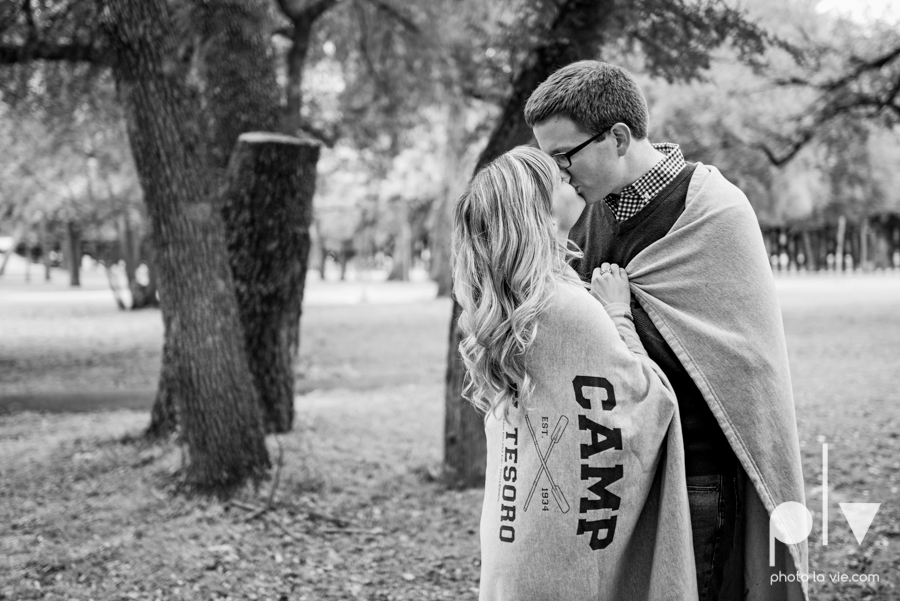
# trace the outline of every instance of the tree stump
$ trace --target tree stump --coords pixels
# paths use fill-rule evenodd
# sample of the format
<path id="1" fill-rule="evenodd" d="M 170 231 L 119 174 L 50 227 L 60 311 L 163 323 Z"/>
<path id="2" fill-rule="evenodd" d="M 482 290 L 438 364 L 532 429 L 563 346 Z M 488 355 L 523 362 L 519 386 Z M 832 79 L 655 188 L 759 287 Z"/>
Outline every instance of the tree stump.
<path id="1" fill-rule="evenodd" d="M 318 143 L 277 134 L 256 132 L 240 135 L 228 166 L 223 203 L 227 242 L 250 367 L 260 399 L 267 432 L 285 432 L 291 429 L 293 421 L 293 389 L 292 348 L 298 344 L 298 331 L 310 243 L 310 228 L 319 148 Z"/>

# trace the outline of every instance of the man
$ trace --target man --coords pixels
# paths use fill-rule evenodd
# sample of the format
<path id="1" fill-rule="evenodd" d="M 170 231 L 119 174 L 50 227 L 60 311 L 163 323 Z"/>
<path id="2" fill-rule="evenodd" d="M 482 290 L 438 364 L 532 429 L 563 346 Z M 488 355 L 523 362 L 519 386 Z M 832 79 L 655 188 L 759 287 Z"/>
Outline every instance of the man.
<path id="1" fill-rule="evenodd" d="M 525 117 L 541 149 L 553 157 L 588 206 L 569 235 L 585 254 L 574 266 L 585 281 L 607 272 L 611 263 L 626 266 L 635 286 L 632 312 L 639 335 L 650 357 L 664 370 L 677 396 L 682 427 L 699 599 L 792 598 L 805 594 L 805 587 L 765 588 L 768 554 L 761 557 L 759 539 L 767 540 L 767 517 L 782 501 L 804 502 L 793 404 L 781 319 L 759 229 L 746 198 L 712 167 L 686 162 L 677 144 L 652 144 L 648 138 L 648 106 L 634 79 L 623 69 L 597 61 L 580 61 L 558 70 L 534 91 L 525 107 Z M 786 571 L 805 570 L 806 549 L 803 543 L 790 547 L 793 570 L 783 547 L 779 547 Z"/>

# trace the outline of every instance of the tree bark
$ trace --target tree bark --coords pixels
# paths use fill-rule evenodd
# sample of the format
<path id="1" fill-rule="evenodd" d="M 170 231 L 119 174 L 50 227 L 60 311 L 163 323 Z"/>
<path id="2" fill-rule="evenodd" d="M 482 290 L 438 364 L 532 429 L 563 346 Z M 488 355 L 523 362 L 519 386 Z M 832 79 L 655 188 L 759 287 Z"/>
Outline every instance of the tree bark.
<path id="1" fill-rule="evenodd" d="M 195 3 L 192 18 L 202 40 L 195 63 L 200 66 L 196 74 L 203 90 L 205 126 L 209 139 L 209 173 L 215 182 L 224 182 L 229 161 L 239 136 L 247 131 L 272 131 L 278 127 L 279 115 L 278 87 L 273 64 L 268 54 L 267 20 L 266 6 L 258 0 L 220 0 L 213 3 Z M 299 318 L 302 308 L 298 305 L 290 309 L 293 319 L 281 319 L 276 327 L 289 329 L 284 334 L 295 354 L 299 344 Z M 273 325 L 257 319 L 254 325 L 242 323 L 246 340 L 266 338 Z M 156 402 L 167 403 L 179 384 L 160 381 Z M 243 272 L 235 277 L 238 289 L 254 288 L 255 272 Z M 284 389 L 293 388 L 293 373 L 289 370 L 277 372 L 287 380 L 278 385 Z M 162 406 L 153 414 L 162 417 L 175 415 Z M 243 297 L 238 296 L 240 315 L 253 314 L 240 304 Z M 152 420 L 151 429 L 167 430 Z M 161 378 L 175 371 L 162 369 Z M 224 196 L 215 205 L 220 208 L 224 205 Z M 164 352 L 163 361 L 173 359 Z M 234 225 L 226 223 L 226 227 L 233 231 Z M 260 332 L 251 332 L 252 328 L 259 328 Z M 226 220 L 233 213 L 226 213 Z"/>
<path id="2" fill-rule="evenodd" d="M 315 231 L 315 264 L 321 280 L 324 281 L 326 275 L 327 249 L 322 235 L 319 221 L 314 218 L 313 223 L 313 227 Z"/>
<path id="3" fill-rule="evenodd" d="M 179 371 L 176 369 L 174 347 L 178 344 L 176 340 L 177 331 L 171 327 L 171 321 L 168 317 L 167 303 L 161 301 L 160 305 L 165 334 L 162 355 L 161 367 L 155 399 L 151 412 L 151 421 L 145 433 L 146 437 L 151 440 L 158 440 L 166 438 L 175 433 L 178 428 L 178 412 L 177 407 L 184 402 L 178 400 L 178 394 L 182 384 L 178 381 Z"/>
<path id="4" fill-rule="evenodd" d="M 844 257 L 844 249 L 846 233 L 846 217 L 842 215 L 838 218 L 838 223 L 836 237 L 835 262 L 835 269 L 840 272 L 844 271 L 845 264 Z"/>
<path id="5" fill-rule="evenodd" d="M 889 252 L 889 245 L 887 237 L 887 231 L 882 227 L 875 232 L 875 239 L 874 246 L 875 258 L 874 265 L 876 269 L 888 269 L 890 265 Z"/>
<path id="6" fill-rule="evenodd" d="M 869 272 L 869 246 L 870 234 L 869 221 L 867 216 L 862 216 L 859 229 L 859 266 L 863 272 Z"/>
<path id="7" fill-rule="evenodd" d="M 142 242 L 142 256 L 147 267 L 148 275 L 147 293 L 149 306 L 160 306 L 158 295 L 158 272 L 156 260 L 156 253 L 149 236 L 146 236 Z"/>
<path id="8" fill-rule="evenodd" d="M 51 281 L 51 266 L 50 251 L 51 251 L 48 232 L 47 229 L 47 219 L 45 215 L 41 215 L 39 223 L 39 241 L 41 248 L 41 252 L 42 262 L 44 266 L 44 277 L 45 281 Z"/>
<path id="9" fill-rule="evenodd" d="M 346 277 L 346 273 L 349 261 L 355 254 L 353 242 L 352 240 L 342 240 L 341 243 L 338 258 L 340 269 L 340 281 L 345 281 Z"/>
<path id="10" fill-rule="evenodd" d="M 457 198 L 462 192 L 465 185 L 465 178 L 463 162 L 466 152 L 465 104 L 460 90 L 452 90 L 448 92 L 447 121 L 447 142 L 445 153 L 443 183 L 440 197 L 435 204 L 430 239 L 431 260 L 430 269 L 430 276 L 438 285 L 438 297 L 450 296 L 452 287 L 451 256 L 452 219 L 453 207 Z"/>
<path id="11" fill-rule="evenodd" d="M 30 273 L 33 260 L 32 253 L 32 245 L 29 239 L 26 237 L 24 244 L 25 270 L 25 276 L 24 278 L 26 282 L 30 282 L 31 278 Z"/>
<path id="12" fill-rule="evenodd" d="M 524 120 L 523 109 L 532 91 L 559 67 L 579 59 L 594 58 L 615 9 L 613 0 L 568 0 L 561 5 L 542 43 L 530 51 L 523 67 L 514 80 L 512 91 L 504 106 L 501 116 L 477 162 L 476 171 L 504 152 L 519 144 L 528 143 L 534 136 Z M 465 368 L 458 350 L 461 335 L 457 323 L 461 309 L 455 301 L 451 319 L 446 378 L 444 470 L 449 482 L 456 487 L 475 487 L 484 485 L 485 443 L 482 417 L 462 395 L 462 385 Z"/>
<path id="13" fill-rule="evenodd" d="M 818 271 L 818 258 L 815 253 L 811 241 L 810 233 L 808 230 L 804 230 L 802 234 L 802 238 L 805 257 L 804 266 L 807 271 Z"/>
<path id="14" fill-rule="evenodd" d="M 66 236 L 65 241 L 66 245 L 65 252 L 66 262 L 70 275 L 70 286 L 75 287 L 80 287 L 80 269 L 82 257 L 81 248 L 81 233 L 79 225 L 73 221 L 66 222 Z"/>
<path id="15" fill-rule="evenodd" d="M 215 182 L 210 174 L 199 101 L 186 84 L 186 68 L 177 51 L 181 41 L 174 36 L 170 11 L 164 0 L 123 0 L 107 5 L 109 37 L 115 58 L 113 72 L 124 107 L 133 155 L 145 197 L 159 269 L 159 281 L 167 332 L 163 371 L 173 370 L 169 381 L 179 384 L 176 407 L 186 454 L 184 483 L 193 489 L 225 495 L 251 480 L 259 481 L 270 466 L 257 398 L 244 348 L 233 281 L 227 258 L 223 222 L 217 206 Z"/>
<path id="16" fill-rule="evenodd" d="M 127 216 L 123 214 L 118 219 L 117 226 L 119 238 L 120 252 L 125 264 L 126 280 L 131 296 L 131 309 L 134 310 L 157 306 L 156 295 L 156 289 L 148 285 L 142 285 L 137 278 L 137 271 L 142 262 L 142 243 L 141 236 L 135 232 Z"/>
<path id="17" fill-rule="evenodd" d="M 393 252 L 393 263 L 391 271 L 388 278 L 391 281 L 409 281 L 412 258 L 412 236 L 411 227 L 409 221 L 409 208 L 408 203 L 405 199 L 399 198 L 395 200 L 399 209 L 396 213 L 398 223 Z"/>
<path id="18" fill-rule="evenodd" d="M 224 177 L 239 137 L 246 132 L 275 131 L 279 126 L 280 111 L 276 73 L 269 53 L 269 41 L 266 33 L 267 5 L 259 0 L 220 0 L 206 6 L 202 14 L 204 43 L 200 58 L 201 75 L 206 81 L 208 109 L 213 137 L 212 165 Z M 262 366 L 255 367 L 256 345 L 263 341 L 276 344 L 272 332 L 279 332 L 277 339 L 287 341 L 288 356 L 280 358 L 288 367 L 265 372 L 265 378 L 280 377 L 282 382 L 266 382 L 260 396 L 268 431 L 283 432 L 290 429 L 293 419 L 293 394 L 270 394 L 272 390 L 293 391 L 293 359 L 298 353 L 303 280 L 298 293 L 289 295 L 290 306 L 281 313 L 271 312 L 265 320 L 255 306 L 245 307 L 244 301 L 255 302 L 255 297 L 239 293 L 259 286 L 255 279 L 264 271 L 252 269 L 235 272 L 241 316 L 255 316 L 252 322 L 242 321 L 255 380 L 259 385 Z M 275 161 L 267 149 L 254 164 L 258 169 L 275 169 L 271 174 L 259 173 L 260 181 L 268 181 L 269 190 L 260 191 L 261 195 L 276 193 L 285 195 L 282 201 L 305 202 L 306 190 L 312 196 L 315 184 L 315 167 L 319 153 L 308 149 L 291 159 L 291 151 Z M 248 237 L 276 235 L 287 237 L 283 240 L 269 239 L 266 244 L 294 247 L 297 233 L 285 228 L 246 233 Z M 306 241 L 296 258 L 303 260 L 302 273 L 304 279 L 309 249 L 307 218 L 302 235 Z M 230 222 L 233 216 L 240 216 L 242 212 L 225 211 L 224 215 L 228 232 L 238 231 L 241 226 Z M 298 38 L 296 26 L 291 55 L 299 43 L 305 56 L 310 37 Z M 298 87 L 302 71 L 290 72 L 289 89 Z M 288 120 L 281 123 L 281 130 L 297 134 L 296 123 Z M 292 190 L 288 182 L 297 182 L 297 174 L 292 169 L 301 171 L 302 188 Z M 231 265 L 246 264 L 246 258 L 231 257 Z M 280 343 L 265 352 L 282 352 Z M 280 163 L 284 161 L 301 161 L 289 167 Z M 261 202 L 253 210 L 266 211 Z M 303 60 L 290 68 L 302 69 Z M 261 214 L 253 223 L 264 224 Z M 227 192 L 222 206 L 229 203 Z M 285 178 L 285 182 L 276 183 L 278 177 Z M 265 255 L 267 247 L 257 247 Z"/>
<path id="19" fill-rule="evenodd" d="M 338 2 L 338 0 L 315 0 L 311 2 L 305 2 L 294 0 L 278 0 L 278 4 L 283 14 L 291 21 L 293 28 L 291 35 L 291 46 L 287 56 L 288 75 L 287 88 L 287 101 L 282 117 L 282 130 L 294 135 L 298 134 L 301 129 L 302 123 L 301 112 L 303 99 L 302 90 L 302 77 L 312 33 L 313 24 L 328 10 Z"/>
<path id="20" fill-rule="evenodd" d="M 457 325 L 462 310 L 460 305 L 454 301 L 449 334 L 449 358 L 446 373 L 444 449 L 444 484 L 452 488 L 469 488 L 483 485 L 486 456 L 486 444 L 483 418 L 462 395 L 465 372 L 465 367 L 459 354 L 458 347 L 461 340 L 461 332 Z"/>
<path id="21" fill-rule="evenodd" d="M 894 225 L 891 233 L 890 256 L 891 266 L 895 268 L 900 267 L 895 261 L 895 257 L 900 251 L 900 225 Z"/>
<path id="22" fill-rule="evenodd" d="M 223 213 L 225 219 L 231 268 L 236 280 L 236 289 L 250 365 L 259 394 L 267 432 L 288 432 L 293 424 L 293 392 L 292 347 L 296 350 L 298 341 L 291 338 L 291 333 L 298 331 L 310 243 L 310 227 L 319 147 L 317 143 L 280 135 L 255 133 L 241 135 L 229 165 Z"/>

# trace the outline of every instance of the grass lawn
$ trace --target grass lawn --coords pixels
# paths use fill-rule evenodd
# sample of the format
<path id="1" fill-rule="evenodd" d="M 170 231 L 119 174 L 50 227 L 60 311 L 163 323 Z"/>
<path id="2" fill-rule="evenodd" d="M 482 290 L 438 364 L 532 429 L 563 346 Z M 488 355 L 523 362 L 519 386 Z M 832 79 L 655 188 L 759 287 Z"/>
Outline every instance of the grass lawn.
<path id="1" fill-rule="evenodd" d="M 478 528 L 482 491 L 446 492 L 435 479 L 441 460 L 443 374 L 447 340 L 448 300 L 393 304 L 311 305 L 305 309 L 302 334 L 303 353 L 297 368 L 300 388 L 312 391 L 297 398 L 298 423 L 293 433 L 268 441 L 273 459 L 283 450 L 284 463 L 271 512 L 257 516 L 252 509 L 266 502 L 272 482 L 257 491 L 247 490 L 232 504 L 174 495 L 171 475 L 180 467 L 180 450 L 174 446 L 147 446 L 133 438 L 148 422 L 148 412 L 119 410 L 90 413 L 12 413 L 0 417 L 0 599 L 475 599 L 478 585 Z M 807 487 L 807 504 L 815 516 L 810 545 L 810 569 L 821 574 L 878 574 L 878 583 L 812 583 L 812 599 L 900 599 L 900 277 L 782 278 L 779 285 L 788 340 Z M 36 292 L 40 287 L 0 286 L 0 395 L 153 387 L 158 366 L 161 326 L 156 312 L 120 313 L 99 293 Z M 883 503 L 861 547 L 856 543 L 837 503 Z M 821 442 L 830 443 L 830 544 L 821 546 Z"/>

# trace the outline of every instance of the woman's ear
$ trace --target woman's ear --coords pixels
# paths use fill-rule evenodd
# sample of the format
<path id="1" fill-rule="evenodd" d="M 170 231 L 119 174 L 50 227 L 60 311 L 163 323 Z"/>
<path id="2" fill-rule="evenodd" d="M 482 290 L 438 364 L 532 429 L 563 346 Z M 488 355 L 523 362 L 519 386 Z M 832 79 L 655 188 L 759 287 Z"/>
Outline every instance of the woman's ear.
<path id="1" fill-rule="evenodd" d="M 620 157 L 625 156 L 632 140 L 632 134 L 629 127 L 625 124 L 620 122 L 613 125 L 611 129 L 612 134 L 615 140 L 617 153 Z"/>

